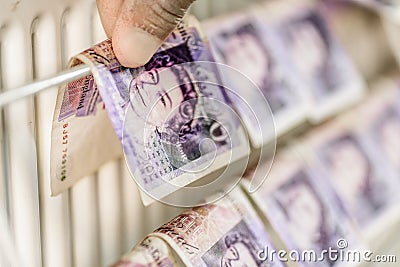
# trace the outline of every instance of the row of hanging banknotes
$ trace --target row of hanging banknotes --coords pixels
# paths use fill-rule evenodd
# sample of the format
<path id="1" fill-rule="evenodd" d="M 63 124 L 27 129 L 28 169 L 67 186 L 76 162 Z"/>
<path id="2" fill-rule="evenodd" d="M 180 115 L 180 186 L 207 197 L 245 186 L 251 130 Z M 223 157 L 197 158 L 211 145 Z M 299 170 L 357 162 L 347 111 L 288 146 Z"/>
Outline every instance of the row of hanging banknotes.
<path id="1" fill-rule="evenodd" d="M 383 80 L 376 86 L 380 88 L 361 104 L 330 122 L 304 135 L 280 151 L 277 155 L 269 177 L 259 190 L 251 194 L 247 194 L 247 179 L 242 181 L 243 189 L 236 188 L 225 197 L 218 201 L 188 210 L 157 229 L 136 246 L 132 251 L 121 258 L 114 266 L 122 267 L 155 266 L 286 266 L 287 262 L 294 264 L 288 266 L 358 266 L 369 263 L 376 267 L 380 235 L 396 227 L 394 223 L 399 217 L 400 160 L 400 86 L 392 80 Z M 265 162 L 264 166 L 267 170 L 270 166 Z"/>
<path id="2" fill-rule="evenodd" d="M 124 154 L 128 166 L 141 191 L 145 204 L 167 197 L 171 194 L 206 177 L 213 180 L 226 168 L 251 157 L 253 151 L 275 143 L 277 138 L 307 121 L 316 124 L 355 104 L 365 96 L 366 85 L 349 58 L 331 33 L 328 23 L 324 19 L 324 6 L 300 2 L 279 4 L 273 1 L 237 13 L 203 22 L 200 29 L 200 23 L 189 15 L 168 38 L 160 49 L 144 67 L 131 69 L 121 66 L 113 53 L 111 41 L 107 40 L 81 53 L 71 60 L 70 67 L 84 63 L 91 66 L 93 74 L 67 84 L 59 90 L 53 121 L 51 155 L 51 189 L 54 196 L 74 185 L 80 179 L 95 172 L 101 165 Z M 240 163 L 239 167 L 231 168 L 229 175 L 241 173 L 250 166 Z"/>

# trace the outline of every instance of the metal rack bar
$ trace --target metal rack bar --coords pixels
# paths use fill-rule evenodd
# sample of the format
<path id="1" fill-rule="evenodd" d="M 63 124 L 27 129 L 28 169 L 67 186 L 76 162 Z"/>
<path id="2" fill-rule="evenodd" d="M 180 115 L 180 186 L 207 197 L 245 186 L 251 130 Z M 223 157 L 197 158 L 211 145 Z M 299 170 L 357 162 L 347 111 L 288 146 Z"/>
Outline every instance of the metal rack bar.
<path id="1" fill-rule="evenodd" d="M 80 65 L 61 72 L 56 76 L 41 80 L 33 82 L 29 84 L 13 89 L 7 90 L 0 94 L 0 107 L 8 104 L 19 99 L 32 95 L 49 88 L 58 86 L 64 83 L 66 83 L 80 78 L 91 73 L 89 66 L 85 65 Z"/>

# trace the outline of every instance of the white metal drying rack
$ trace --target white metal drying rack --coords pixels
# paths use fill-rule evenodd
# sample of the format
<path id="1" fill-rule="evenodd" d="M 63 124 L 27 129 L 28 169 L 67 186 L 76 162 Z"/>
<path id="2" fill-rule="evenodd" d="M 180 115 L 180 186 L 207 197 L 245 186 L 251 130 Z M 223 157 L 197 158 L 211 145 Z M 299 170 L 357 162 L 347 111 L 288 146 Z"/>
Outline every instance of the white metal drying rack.
<path id="1" fill-rule="evenodd" d="M 35 94 L 43 90 L 63 84 L 80 78 L 91 73 L 90 67 L 87 65 L 80 65 L 61 72 L 56 76 L 36 81 L 20 87 L 12 89 L 6 90 L 0 94 L 0 107 L 1 107 L 19 99 Z"/>

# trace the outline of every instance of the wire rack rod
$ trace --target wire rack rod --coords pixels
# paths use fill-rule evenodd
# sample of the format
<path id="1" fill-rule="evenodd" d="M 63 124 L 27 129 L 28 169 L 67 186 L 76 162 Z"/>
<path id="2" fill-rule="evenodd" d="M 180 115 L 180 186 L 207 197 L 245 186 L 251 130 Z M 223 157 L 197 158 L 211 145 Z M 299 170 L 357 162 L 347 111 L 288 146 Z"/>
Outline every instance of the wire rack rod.
<path id="1" fill-rule="evenodd" d="M 11 103 L 22 98 L 32 95 L 49 88 L 58 86 L 64 83 L 66 83 L 80 78 L 91 73 L 89 66 L 85 65 L 80 65 L 61 72 L 56 76 L 41 80 L 32 82 L 32 83 L 17 88 L 6 90 L 0 94 L 0 107 Z"/>

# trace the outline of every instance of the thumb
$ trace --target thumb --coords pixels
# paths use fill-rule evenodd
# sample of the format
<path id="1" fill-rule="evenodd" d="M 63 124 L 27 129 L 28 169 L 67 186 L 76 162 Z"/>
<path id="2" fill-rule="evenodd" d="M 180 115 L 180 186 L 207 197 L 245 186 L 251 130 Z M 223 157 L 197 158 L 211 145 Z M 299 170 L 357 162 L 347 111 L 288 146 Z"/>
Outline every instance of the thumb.
<path id="1" fill-rule="evenodd" d="M 119 10 L 119 15 L 116 21 L 112 37 L 114 51 L 121 64 L 127 67 L 136 67 L 141 66 L 148 62 L 151 57 L 158 49 L 162 43 L 175 28 L 185 14 L 186 11 L 194 0 L 125 0 Z"/>

